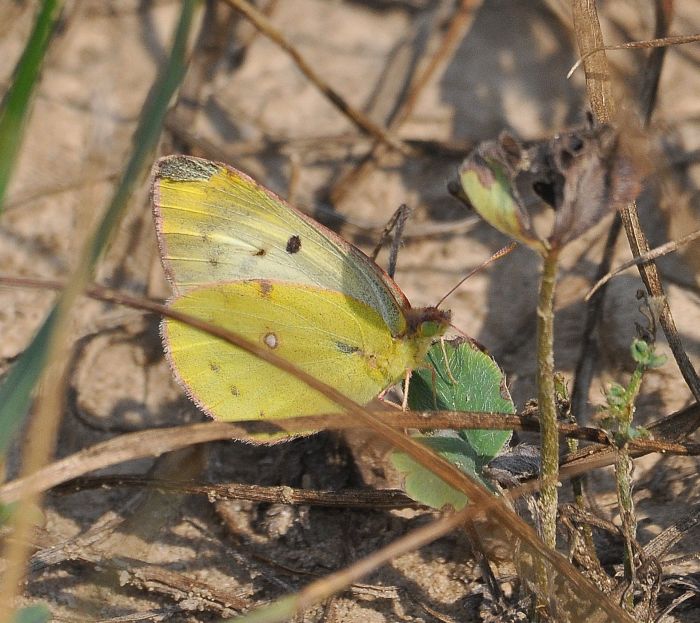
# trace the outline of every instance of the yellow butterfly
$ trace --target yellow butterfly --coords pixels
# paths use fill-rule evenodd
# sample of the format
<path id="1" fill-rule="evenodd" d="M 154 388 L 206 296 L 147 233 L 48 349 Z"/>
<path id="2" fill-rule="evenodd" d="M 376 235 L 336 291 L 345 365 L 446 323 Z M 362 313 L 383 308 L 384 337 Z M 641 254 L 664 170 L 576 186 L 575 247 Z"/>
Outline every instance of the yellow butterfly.
<path id="1" fill-rule="evenodd" d="M 450 313 L 431 307 L 413 309 L 394 281 L 372 260 L 331 231 L 294 208 L 244 174 L 225 165 L 178 154 L 160 159 L 154 167 L 152 192 L 154 216 L 163 265 L 176 295 L 168 303 L 175 309 L 227 329 L 264 346 L 362 405 L 401 379 L 421 363 L 434 338 L 443 335 L 449 325 Z M 193 401 L 210 416 L 224 420 L 270 419 L 338 412 L 339 407 L 292 375 L 224 341 L 178 321 L 165 319 L 162 324 L 163 341 L 174 373 Z"/>

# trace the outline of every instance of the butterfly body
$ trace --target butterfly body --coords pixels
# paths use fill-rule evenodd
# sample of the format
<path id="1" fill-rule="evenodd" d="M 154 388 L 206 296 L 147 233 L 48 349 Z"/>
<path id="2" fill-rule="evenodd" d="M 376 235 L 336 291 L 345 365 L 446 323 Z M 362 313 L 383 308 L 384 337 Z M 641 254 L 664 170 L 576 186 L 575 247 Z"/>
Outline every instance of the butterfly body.
<path id="1" fill-rule="evenodd" d="M 153 200 L 156 226 L 164 267 L 175 292 L 171 307 L 239 334 L 263 346 L 362 404 L 403 378 L 406 372 L 420 365 L 434 338 L 445 332 L 450 314 L 433 308 L 412 308 L 394 281 L 360 251 L 244 175 L 224 165 L 186 156 L 172 156 L 161 159 L 154 168 Z M 268 419 L 337 412 L 339 407 L 289 374 L 211 335 L 180 322 L 165 319 L 162 331 L 168 357 L 175 374 L 192 399 L 208 414 L 224 420 Z"/>

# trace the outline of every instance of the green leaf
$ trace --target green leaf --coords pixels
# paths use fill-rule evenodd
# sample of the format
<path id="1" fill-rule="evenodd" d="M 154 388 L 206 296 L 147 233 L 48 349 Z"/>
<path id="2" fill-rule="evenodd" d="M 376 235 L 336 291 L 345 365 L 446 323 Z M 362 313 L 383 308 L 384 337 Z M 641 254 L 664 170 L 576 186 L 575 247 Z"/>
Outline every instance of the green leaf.
<path id="1" fill-rule="evenodd" d="M 29 408 L 33 391 L 45 363 L 48 349 L 48 342 L 56 320 L 57 315 L 54 308 L 29 345 L 3 378 L 0 387 L 0 456 L 4 455 L 15 437 L 22 421 Z"/>
<path id="2" fill-rule="evenodd" d="M 627 401 L 627 389 L 618 383 L 611 383 L 606 393 L 606 401 L 611 408 L 623 408 Z"/>
<path id="3" fill-rule="evenodd" d="M 471 205 L 480 216 L 495 228 L 513 239 L 541 252 L 545 251 L 545 244 L 535 232 L 516 186 L 517 168 L 515 164 L 521 154 L 522 149 L 517 141 L 505 133 L 496 141 L 488 141 L 481 144 L 468 156 L 459 169 L 459 181 Z"/>
<path id="4" fill-rule="evenodd" d="M 11 619 L 12 623 L 45 623 L 51 620 L 51 612 L 46 604 L 41 603 L 25 607 L 18 610 Z"/>
<path id="5" fill-rule="evenodd" d="M 634 361 L 640 365 L 650 369 L 657 368 L 665 365 L 667 359 L 665 355 L 656 355 L 655 350 L 655 346 L 635 337 L 632 343 L 631 348 L 631 354 Z"/>
<path id="6" fill-rule="evenodd" d="M 458 510 L 467 505 L 468 499 L 466 495 L 448 485 L 441 479 L 421 465 L 417 463 L 407 454 L 400 452 L 394 452 L 391 456 L 391 461 L 395 468 L 405 476 L 404 487 L 405 492 L 411 499 L 431 507 L 439 509 L 448 506 Z M 476 455 L 468 442 L 461 438 L 456 431 L 441 431 L 435 435 L 425 436 L 419 435 L 413 437 L 445 458 L 461 470 L 480 481 L 486 486 L 485 482 L 479 477 L 476 466 L 477 462 Z"/>
<path id="7" fill-rule="evenodd" d="M 491 357 L 466 340 L 445 341 L 446 362 L 442 346 L 438 343 L 432 347 L 427 357 L 426 368 L 414 371 L 409 388 L 409 406 L 415 410 L 445 410 L 487 412 L 513 414 L 515 409 L 505 386 L 503 374 Z M 419 435 L 414 438 L 430 447 L 463 471 L 488 486 L 482 475 L 483 467 L 496 456 L 510 439 L 512 431 L 466 429 L 458 431 L 442 431 Z M 466 496 L 450 487 L 404 453 L 396 452 L 391 456 L 394 466 L 405 475 L 405 491 L 412 499 L 435 508 L 441 508 L 446 505 L 459 509 L 467 503 Z"/>
<path id="8" fill-rule="evenodd" d="M 630 348 L 632 357 L 635 363 L 646 366 L 649 363 L 650 359 L 653 355 L 653 348 L 645 341 L 637 338 L 633 340 Z"/>
<path id="9" fill-rule="evenodd" d="M 300 603 L 300 600 L 297 595 L 291 595 L 279 599 L 268 604 L 255 609 L 239 617 L 225 620 L 234 623 L 279 623 L 291 620 L 298 613 L 304 609 L 304 605 Z"/>

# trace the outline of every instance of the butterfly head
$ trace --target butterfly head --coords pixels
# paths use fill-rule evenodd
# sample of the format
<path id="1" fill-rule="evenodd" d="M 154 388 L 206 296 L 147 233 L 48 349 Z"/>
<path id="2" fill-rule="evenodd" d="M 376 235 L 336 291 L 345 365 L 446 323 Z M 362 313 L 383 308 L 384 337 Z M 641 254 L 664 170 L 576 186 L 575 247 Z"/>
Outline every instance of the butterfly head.
<path id="1" fill-rule="evenodd" d="M 407 334 L 423 338 L 432 338 L 441 337 L 446 331 L 451 321 L 451 312 L 447 310 L 442 310 L 435 307 L 426 307 L 406 310 L 406 318 L 408 325 Z"/>

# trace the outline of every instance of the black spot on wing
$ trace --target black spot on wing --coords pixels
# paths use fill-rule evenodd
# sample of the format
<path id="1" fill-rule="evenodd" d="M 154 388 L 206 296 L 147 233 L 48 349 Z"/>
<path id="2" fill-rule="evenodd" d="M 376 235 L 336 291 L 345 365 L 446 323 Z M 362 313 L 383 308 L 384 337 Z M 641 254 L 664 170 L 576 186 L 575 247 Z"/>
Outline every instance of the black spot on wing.
<path id="1" fill-rule="evenodd" d="M 288 240 L 286 245 L 286 249 L 287 253 L 293 254 L 298 252 L 301 248 L 301 238 L 297 235 L 292 235 Z"/>
<path id="2" fill-rule="evenodd" d="M 257 257 L 261 257 L 265 256 L 267 252 L 266 250 L 261 248 L 261 249 L 256 250 L 256 252 L 252 254 Z"/>
<path id="3" fill-rule="evenodd" d="M 237 397 L 241 394 L 240 393 L 237 387 L 233 385 L 231 385 L 229 389 L 232 396 Z"/>
<path id="4" fill-rule="evenodd" d="M 336 348 L 341 352 L 347 354 L 352 354 L 356 353 L 360 351 L 360 347 L 353 346 L 343 342 L 336 342 Z"/>
<path id="5" fill-rule="evenodd" d="M 212 372 L 217 373 L 221 370 L 220 365 L 213 361 L 209 361 L 209 367 Z"/>

